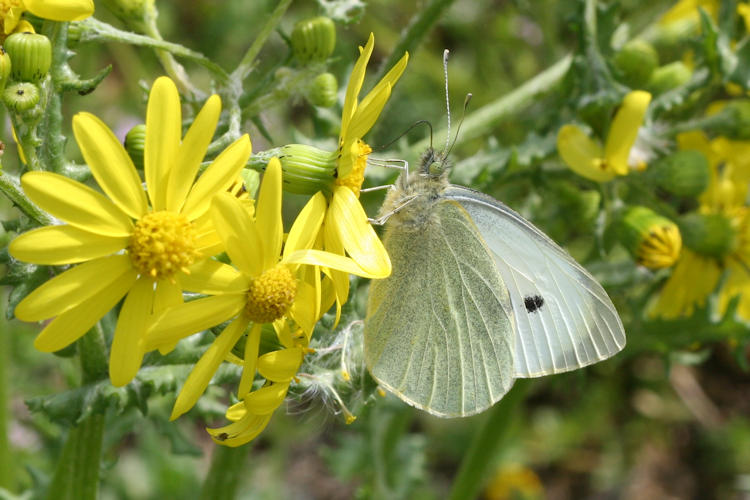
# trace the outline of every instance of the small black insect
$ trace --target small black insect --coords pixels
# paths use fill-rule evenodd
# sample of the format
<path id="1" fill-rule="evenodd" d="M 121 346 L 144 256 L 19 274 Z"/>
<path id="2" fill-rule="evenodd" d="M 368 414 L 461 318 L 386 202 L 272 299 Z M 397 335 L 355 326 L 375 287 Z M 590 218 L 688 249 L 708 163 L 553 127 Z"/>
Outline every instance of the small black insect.
<path id="1" fill-rule="evenodd" d="M 532 313 L 536 311 L 541 308 L 544 303 L 544 299 L 538 295 L 533 296 L 528 296 L 524 298 L 524 303 L 528 313 Z"/>
<path id="2" fill-rule="evenodd" d="M 220 441 L 224 441 L 228 439 L 229 435 L 226 433 L 222 433 L 218 435 L 217 438 Z"/>

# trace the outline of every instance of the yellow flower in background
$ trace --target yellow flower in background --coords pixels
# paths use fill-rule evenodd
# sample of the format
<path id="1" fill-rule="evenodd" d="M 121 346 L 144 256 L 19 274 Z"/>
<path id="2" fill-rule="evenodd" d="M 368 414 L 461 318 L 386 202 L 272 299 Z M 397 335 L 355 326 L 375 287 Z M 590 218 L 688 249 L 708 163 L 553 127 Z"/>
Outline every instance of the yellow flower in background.
<path id="1" fill-rule="evenodd" d="M 0 15 L 2 15 L 4 33 L 8 34 L 13 32 L 20 20 L 23 13 L 27 11 L 38 17 L 55 21 L 75 21 L 84 19 L 90 16 L 94 13 L 94 4 L 93 0 L 0 0 Z"/>
<path id="2" fill-rule="evenodd" d="M 557 140 L 558 152 L 565 163 L 577 174 L 597 182 L 608 182 L 618 175 L 627 175 L 630 169 L 629 161 L 630 153 L 644 119 L 652 95 L 648 92 L 637 90 L 627 94 L 613 119 L 604 147 L 596 140 L 589 137 L 580 127 L 570 124 L 564 125 L 558 133 Z M 632 165 L 638 169 L 646 168 L 644 164 Z"/>
<path id="3" fill-rule="evenodd" d="M 185 337 L 227 321 L 232 320 L 200 359 L 186 381 L 176 401 L 171 418 L 175 419 L 192 407 L 206 388 L 219 366 L 243 334 L 248 325 L 252 324 L 245 346 L 243 370 L 238 392 L 241 398 L 250 391 L 255 375 L 262 324 L 272 323 L 283 346 L 295 346 L 287 321 L 291 320 L 304 331 L 305 346 L 320 315 L 320 285 L 301 278 L 300 264 L 324 267 L 366 277 L 372 277 L 350 259 L 311 248 L 316 239 L 323 221 L 325 198 L 321 192 L 312 197 L 297 217 L 284 242 L 281 208 L 282 194 L 282 173 L 279 161 L 274 158 L 268 164 L 261 185 L 253 217 L 240 200 L 228 193 L 219 194 L 214 199 L 211 211 L 216 229 L 233 264 L 229 265 L 213 260 L 206 260 L 192 269 L 192 274 L 181 282 L 185 289 L 210 296 L 177 305 L 163 312 L 153 323 L 144 341 L 145 351 L 172 344 Z"/>
<path id="4" fill-rule="evenodd" d="M 663 24 L 667 24 L 679 21 L 690 21 L 697 22 L 699 19 L 699 8 L 704 9 L 714 20 L 718 19 L 718 15 L 720 4 L 719 0 L 679 0 L 659 19 L 659 23 Z"/>
<path id="5" fill-rule="evenodd" d="M 15 309 L 16 318 L 26 321 L 40 321 L 55 317 L 36 338 L 35 347 L 48 353 L 62 349 L 83 335 L 125 296 L 112 341 L 109 370 L 112 383 L 118 387 L 127 384 L 137 373 L 144 353 L 139 345 L 150 314 L 182 301 L 181 279 L 186 277 L 195 263 L 219 250 L 215 233 L 206 215 L 214 193 L 227 189 L 237 177 L 252 151 L 249 136 L 243 136 L 221 153 L 194 183 L 195 177 L 216 127 L 221 109 L 220 97 L 214 95 L 208 99 L 181 142 L 182 122 L 179 95 L 173 82 L 164 76 L 155 81 L 149 96 L 146 120 L 145 170 L 146 190 L 126 150 L 106 125 L 91 113 L 78 113 L 73 120 L 73 131 L 84 158 L 103 193 L 61 175 L 47 172 L 29 172 L 20 179 L 25 193 L 40 207 L 67 224 L 39 228 L 20 235 L 9 246 L 10 253 L 19 260 L 45 265 L 79 264 L 48 281 L 22 300 Z"/>

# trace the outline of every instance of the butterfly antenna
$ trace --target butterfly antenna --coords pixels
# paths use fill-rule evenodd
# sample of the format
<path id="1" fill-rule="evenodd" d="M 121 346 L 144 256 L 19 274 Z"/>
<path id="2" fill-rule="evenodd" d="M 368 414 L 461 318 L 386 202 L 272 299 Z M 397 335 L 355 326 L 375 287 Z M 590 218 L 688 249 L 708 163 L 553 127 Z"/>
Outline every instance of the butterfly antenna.
<path id="1" fill-rule="evenodd" d="M 448 155 L 456 143 L 459 136 L 460 130 L 463 123 L 468 106 L 473 95 L 469 92 L 466 96 L 460 121 L 459 122 L 455 136 L 451 144 L 446 153 L 446 157 Z"/>
<path id="2" fill-rule="evenodd" d="M 450 110 L 449 95 L 448 72 L 448 64 L 449 50 L 445 48 L 443 56 L 444 75 L 445 87 L 446 106 L 447 114 L 447 128 L 446 143 L 445 150 L 448 150 L 450 138 L 451 120 Z"/>
<path id="3" fill-rule="evenodd" d="M 430 122 L 426 120 L 420 120 L 415 122 L 391 141 L 377 148 L 379 150 L 384 150 L 392 145 L 397 141 L 416 127 L 423 124 L 427 125 L 430 130 L 431 144 L 432 142 L 432 138 L 433 128 Z"/>

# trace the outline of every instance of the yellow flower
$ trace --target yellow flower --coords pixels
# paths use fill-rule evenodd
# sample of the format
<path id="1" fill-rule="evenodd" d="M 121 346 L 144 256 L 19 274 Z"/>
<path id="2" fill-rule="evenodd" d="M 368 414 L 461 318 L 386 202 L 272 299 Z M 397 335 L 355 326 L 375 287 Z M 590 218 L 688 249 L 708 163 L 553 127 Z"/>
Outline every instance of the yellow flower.
<path id="1" fill-rule="evenodd" d="M 227 189 L 236 178 L 250 155 L 251 145 L 247 134 L 237 140 L 216 158 L 197 181 L 193 182 L 217 124 L 221 108 L 220 98 L 215 95 L 208 99 L 184 138 L 180 141 L 182 123 L 179 95 L 173 82 L 164 76 L 155 81 L 149 97 L 146 120 L 145 171 L 146 191 L 130 158 L 121 144 L 105 124 L 91 113 L 78 113 L 73 120 L 73 130 L 81 151 L 104 195 L 82 184 L 57 174 L 46 172 L 28 172 L 21 180 L 25 193 L 40 207 L 67 224 L 39 228 L 21 235 L 10 244 L 10 253 L 19 260 L 46 265 L 80 264 L 43 284 L 18 304 L 14 313 L 20 320 L 37 321 L 55 317 L 36 338 L 35 347 L 46 352 L 58 351 L 78 339 L 126 295 L 115 330 L 110 357 L 110 378 L 117 387 L 128 383 L 138 371 L 143 353 L 138 344 L 144 333 L 148 316 L 162 308 L 182 301 L 180 282 L 196 262 L 216 252 L 216 237 L 206 215 L 214 193 Z"/>
<path id="2" fill-rule="evenodd" d="M 668 319 L 691 315 L 696 307 L 704 306 L 708 297 L 716 288 L 724 272 L 726 277 L 718 294 L 717 311 L 723 316 L 729 303 L 735 296 L 739 296 L 738 315 L 745 320 L 750 320 L 750 228 L 750 208 L 746 207 L 747 181 L 745 150 L 740 141 L 729 141 L 722 137 L 709 141 L 702 132 L 688 132 L 677 137 L 680 148 L 700 150 L 709 160 L 712 178 L 707 189 L 701 196 L 699 214 L 693 214 L 690 221 L 703 222 L 708 229 L 696 233 L 704 236 L 703 240 L 690 242 L 689 233 L 685 240 L 689 248 L 685 248 L 671 275 L 649 309 L 650 315 Z"/>
<path id="3" fill-rule="evenodd" d="M 75 21 L 84 19 L 90 16 L 94 13 L 94 4 L 93 0 L 0 0 L 0 16 L 2 14 L 4 34 L 12 33 L 19 22 L 22 14 L 27 11 L 36 16 L 55 21 Z"/>
<path id="4" fill-rule="evenodd" d="M 560 130 L 557 137 L 558 152 L 563 160 L 573 171 L 582 176 L 597 182 L 608 182 L 618 175 L 626 175 L 629 171 L 629 161 L 630 152 L 644 119 L 647 107 L 651 99 L 651 94 L 645 91 L 635 90 L 626 95 L 612 122 L 604 147 L 596 140 L 591 138 L 578 126 L 570 124 L 564 125 Z M 641 170 L 645 165 L 638 164 L 633 166 Z"/>
<path id="5" fill-rule="evenodd" d="M 232 320 L 200 359 L 186 381 L 176 401 L 171 418 L 176 418 L 190 409 L 204 391 L 219 366 L 252 322 L 252 326 L 245 345 L 243 372 L 238 392 L 241 397 L 250 391 L 255 374 L 262 324 L 272 323 L 283 345 L 294 346 L 285 321 L 290 320 L 303 329 L 307 340 L 320 316 L 320 288 L 306 279 L 301 279 L 300 264 L 318 266 L 372 278 L 351 259 L 312 249 L 323 221 L 325 198 L 321 192 L 312 197 L 298 216 L 284 243 L 281 211 L 282 189 L 282 173 L 279 161 L 274 157 L 266 168 L 253 218 L 241 201 L 228 193 L 219 194 L 214 199 L 211 211 L 216 229 L 235 267 L 213 260 L 206 260 L 191 269 L 191 275 L 182 281 L 184 289 L 210 296 L 172 307 L 161 314 L 150 328 L 144 343 L 145 350 L 173 344 L 184 337 L 227 321 Z"/>
<path id="6" fill-rule="evenodd" d="M 699 21 L 699 8 L 706 10 L 709 15 L 714 19 L 718 19 L 718 14 L 720 3 L 718 0 L 679 0 L 660 18 L 659 23 L 664 24 L 668 24 L 677 21 L 685 21 L 689 20 L 695 22 Z"/>

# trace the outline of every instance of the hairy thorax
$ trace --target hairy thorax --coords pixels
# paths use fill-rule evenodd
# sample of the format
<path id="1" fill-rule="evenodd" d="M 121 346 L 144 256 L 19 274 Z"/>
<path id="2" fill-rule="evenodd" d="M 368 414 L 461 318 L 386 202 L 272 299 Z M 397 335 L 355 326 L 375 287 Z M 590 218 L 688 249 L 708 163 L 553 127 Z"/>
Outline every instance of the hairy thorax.
<path id="1" fill-rule="evenodd" d="M 409 230 L 419 230 L 429 223 L 434 222 L 433 207 L 440 199 L 444 190 L 449 186 L 446 175 L 432 175 L 416 172 L 409 175 L 408 182 L 403 174 L 397 181 L 395 187 L 388 192 L 380 212 L 380 217 L 391 216 L 388 220 L 388 225 L 400 225 Z"/>

